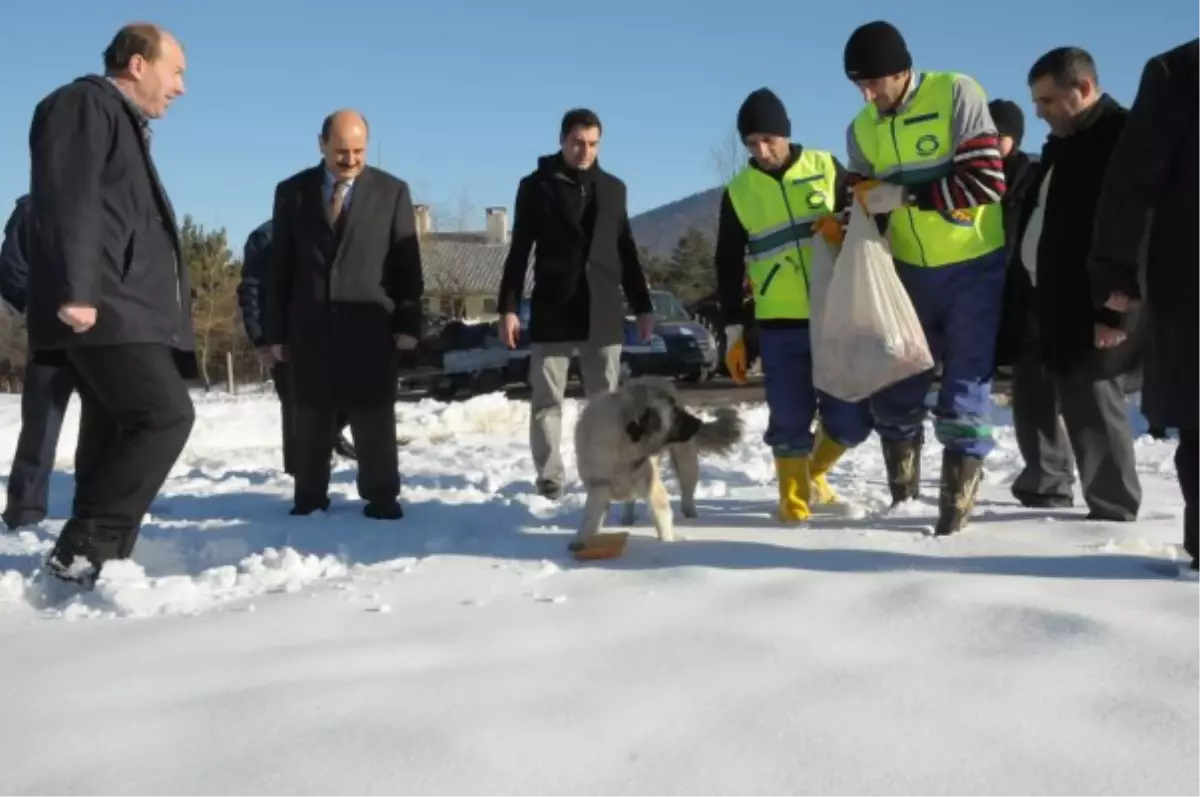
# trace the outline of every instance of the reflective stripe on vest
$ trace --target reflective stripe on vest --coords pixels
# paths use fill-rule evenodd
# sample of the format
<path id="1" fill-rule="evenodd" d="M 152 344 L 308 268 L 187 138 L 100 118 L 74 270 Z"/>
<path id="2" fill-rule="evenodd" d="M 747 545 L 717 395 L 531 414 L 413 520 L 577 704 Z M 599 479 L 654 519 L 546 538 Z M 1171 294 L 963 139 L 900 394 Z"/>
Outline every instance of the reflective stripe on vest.
<path id="1" fill-rule="evenodd" d="M 745 168 L 728 184 L 728 194 L 734 210 L 747 235 L 746 269 L 753 291 L 756 319 L 809 319 L 809 291 L 810 245 L 815 221 L 835 211 L 836 172 L 832 155 L 827 152 L 805 149 L 780 181 L 754 167 Z"/>
<path id="2" fill-rule="evenodd" d="M 875 178 L 900 185 L 924 184 L 952 173 L 955 152 L 952 134 L 953 93 L 958 75 L 952 73 L 926 72 L 920 74 L 917 87 L 905 109 L 896 116 L 880 117 L 873 104 L 868 104 L 853 121 L 854 136 L 863 155 L 872 166 Z M 936 267 L 972 260 L 1003 248 L 1005 240 L 1001 205 L 997 203 L 946 213 L 905 208 L 891 212 L 888 222 L 888 237 L 894 258 L 907 264 Z"/>

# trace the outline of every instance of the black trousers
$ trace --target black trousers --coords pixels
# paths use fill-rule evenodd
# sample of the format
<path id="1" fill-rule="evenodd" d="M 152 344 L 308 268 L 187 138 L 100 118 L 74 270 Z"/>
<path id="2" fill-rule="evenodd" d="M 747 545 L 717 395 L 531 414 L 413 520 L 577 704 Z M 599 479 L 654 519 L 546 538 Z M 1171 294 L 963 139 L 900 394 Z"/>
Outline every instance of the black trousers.
<path id="1" fill-rule="evenodd" d="M 1200 520 L 1198 513 L 1198 493 L 1200 487 L 1200 433 L 1197 429 L 1181 429 L 1179 434 L 1180 440 L 1176 450 L 1175 459 L 1178 478 L 1185 503 L 1184 528 L 1184 546 L 1188 554 L 1195 560 L 1198 555 L 1198 527 Z"/>
<path id="2" fill-rule="evenodd" d="M 67 363 L 44 363 L 31 358 L 27 364 L 21 403 L 21 426 L 7 487 L 7 504 L 2 518 L 10 530 L 38 523 L 47 516 L 49 485 L 62 424 L 70 399 L 76 388 L 76 377 L 73 368 Z"/>
<path id="3" fill-rule="evenodd" d="M 72 515 L 59 538 L 51 558 L 67 568 L 75 556 L 83 555 L 97 568 L 109 559 L 129 557 L 134 547 L 141 522 L 188 440 L 194 421 L 194 407 L 172 350 L 166 346 L 153 344 L 128 344 L 108 346 L 82 347 L 68 351 L 68 357 L 77 374 L 81 406 L 80 428 L 76 454 L 76 489 Z"/>
<path id="4" fill-rule="evenodd" d="M 1060 374 L 1046 370 L 1040 360 L 1036 329 L 1031 326 L 1014 368 L 1012 406 L 1015 434 L 1026 467 L 1012 485 L 1012 492 L 1019 500 L 1072 497 L 1075 466 L 1079 472 L 1082 494 L 1092 516 L 1098 519 L 1136 520 L 1142 498 L 1123 383 L 1120 379 L 1094 380 L 1087 373 Z"/>
<path id="5" fill-rule="evenodd" d="M 357 485 L 359 496 L 370 503 L 388 503 L 396 500 L 400 493 L 395 406 L 391 402 L 377 406 L 348 408 L 343 410 L 354 438 L 358 464 Z M 332 406 L 301 403 L 294 405 L 295 461 L 294 503 L 297 508 L 312 510 L 327 507 L 334 437 L 338 433 L 339 409 Z"/>
<path id="6" fill-rule="evenodd" d="M 295 426 L 294 393 L 292 386 L 290 365 L 286 361 L 274 363 L 271 372 L 273 385 L 280 402 L 281 417 L 283 465 L 285 473 L 295 476 L 296 470 L 294 449 L 296 434 Z M 336 415 L 334 439 L 335 444 L 349 424 L 349 420 L 345 411 L 339 411 Z"/>

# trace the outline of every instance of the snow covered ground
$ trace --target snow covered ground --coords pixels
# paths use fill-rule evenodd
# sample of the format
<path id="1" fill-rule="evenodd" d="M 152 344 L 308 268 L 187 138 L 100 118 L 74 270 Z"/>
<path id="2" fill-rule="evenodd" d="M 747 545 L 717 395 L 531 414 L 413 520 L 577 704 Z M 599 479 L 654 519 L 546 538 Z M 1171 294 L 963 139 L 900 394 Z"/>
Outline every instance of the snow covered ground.
<path id="1" fill-rule="evenodd" d="M 887 517 L 878 445 L 874 439 L 845 459 L 832 483 L 854 507 L 816 519 L 808 529 L 779 529 L 769 519 L 775 491 L 761 407 L 746 408 L 749 432 L 736 454 L 704 462 L 699 520 L 678 522 L 683 539 L 668 547 L 655 542 L 644 511 L 623 560 L 580 565 L 564 555 L 583 500 L 577 482 L 558 506 L 532 495 L 526 404 L 486 395 L 465 403 L 400 405 L 407 518 L 396 525 L 364 520 L 353 497 L 353 468 L 343 463 L 333 477 L 338 497 L 329 516 L 288 517 L 290 482 L 279 470 L 279 420 L 273 396 L 201 397 L 193 438 L 146 523 L 132 562 L 110 565 L 95 593 L 80 598 L 46 594 L 35 572 L 69 508 L 76 408 L 68 418 L 52 488 L 52 520 L 32 532 L 0 538 L 0 792 L 39 793 L 1036 793 L 1195 794 L 1200 790 L 1197 584 L 1164 575 L 1179 542 L 1181 506 L 1168 442 L 1138 441 L 1146 518 L 1135 525 L 1085 524 L 1082 511 L 1030 512 L 1015 506 L 1006 490 L 1020 463 L 1010 427 L 1003 427 L 974 526 L 959 538 L 929 539 L 935 483 L 921 506 Z M 6 474 L 20 421 L 16 397 L 0 396 L 0 467 Z M 936 478 L 940 449 L 928 447 L 926 476 Z"/>

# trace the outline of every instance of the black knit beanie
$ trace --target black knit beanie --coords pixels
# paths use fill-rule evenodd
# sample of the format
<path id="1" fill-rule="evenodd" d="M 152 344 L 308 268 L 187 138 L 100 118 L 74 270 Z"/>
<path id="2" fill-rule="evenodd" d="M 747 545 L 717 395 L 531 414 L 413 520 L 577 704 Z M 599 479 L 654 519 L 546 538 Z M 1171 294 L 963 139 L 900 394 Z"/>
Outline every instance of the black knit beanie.
<path id="1" fill-rule="evenodd" d="M 998 99 L 990 102 L 988 108 L 998 133 L 1002 137 L 1007 136 L 1013 138 L 1015 147 L 1020 148 L 1024 132 L 1024 116 L 1019 106 L 1011 101 Z"/>
<path id="2" fill-rule="evenodd" d="M 750 135 L 755 134 L 772 135 L 786 137 L 791 137 L 791 124 L 782 101 L 769 88 L 760 88 L 749 95 L 740 107 L 737 118 L 737 126 L 740 137 L 744 140 Z"/>
<path id="3" fill-rule="evenodd" d="M 912 59 L 903 36 L 892 24 L 879 20 L 862 25 L 851 34 L 844 51 L 844 69 L 850 80 L 861 80 L 874 79 L 902 73 L 912 67 Z"/>

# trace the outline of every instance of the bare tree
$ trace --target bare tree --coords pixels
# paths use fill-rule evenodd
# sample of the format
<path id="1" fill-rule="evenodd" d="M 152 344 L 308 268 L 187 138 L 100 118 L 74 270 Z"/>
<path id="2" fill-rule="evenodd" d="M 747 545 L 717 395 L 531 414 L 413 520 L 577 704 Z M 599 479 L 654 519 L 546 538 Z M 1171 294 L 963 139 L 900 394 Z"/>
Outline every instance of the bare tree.
<path id="1" fill-rule="evenodd" d="M 714 166 L 722 184 L 728 183 L 745 166 L 748 156 L 736 126 L 729 129 L 720 143 L 712 148 L 711 153 Z"/>
<path id="2" fill-rule="evenodd" d="M 435 224 L 434 229 L 444 232 L 464 232 L 479 228 L 479 206 L 470 197 L 468 190 L 462 189 L 456 198 L 442 204 L 435 215 Z"/>
<path id="3" fill-rule="evenodd" d="M 27 355 L 24 316 L 5 303 L 0 301 L 0 392 L 19 392 L 22 388 Z"/>

